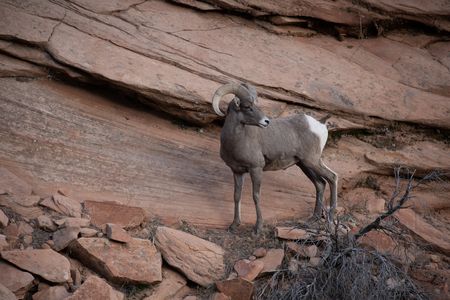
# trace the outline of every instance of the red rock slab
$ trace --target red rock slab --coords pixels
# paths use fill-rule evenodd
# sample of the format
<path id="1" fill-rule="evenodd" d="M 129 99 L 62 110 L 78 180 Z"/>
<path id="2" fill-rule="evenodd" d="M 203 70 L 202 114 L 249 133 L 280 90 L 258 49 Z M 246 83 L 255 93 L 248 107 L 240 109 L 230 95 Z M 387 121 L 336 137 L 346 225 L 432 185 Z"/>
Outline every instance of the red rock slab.
<path id="1" fill-rule="evenodd" d="M 318 249 L 317 246 L 313 245 L 304 245 L 293 242 L 288 242 L 287 245 L 287 247 L 302 257 L 307 257 L 309 258 L 316 257 L 318 253 Z"/>
<path id="2" fill-rule="evenodd" d="M 9 220 L 9 219 L 5 213 L 4 213 L 2 209 L 0 209 L 0 228 L 4 228 L 4 227 L 8 226 Z"/>
<path id="3" fill-rule="evenodd" d="M 260 274 L 267 273 L 271 273 L 277 271 L 281 265 L 284 257 L 284 250 L 282 249 L 269 249 L 264 257 L 260 258 L 254 261 L 260 261 L 264 263 L 264 267 Z"/>
<path id="4" fill-rule="evenodd" d="M 292 240 L 300 240 L 307 239 L 310 235 L 307 231 L 299 228 L 291 227 L 287 227 L 279 226 L 281 227 L 276 227 L 276 235 L 278 238 Z"/>
<path id="5" fill-rule="evenodd" d="M 235 279 L 216 282 L 216 286 L 219 291 L 228 296 L 233 300 L 236 299 L 244 300 L 248 300 L 252 299 L 254 288 L 253 283 L 250 282 L 242 278 L 237 278 Z"/>
<path id="6" fill-rule="evenodd" d="M 13 77 L 17 76 L 30 77 L 44 77 L 47 73 L 45 69 L 34 65 L 24 61 L 13 58 L 0 54 L 0 77 Z"/>
<path id="7" fill-rule="evenodd" d="M 55 222 L 58 226 L 63 227 L 89 227 L 90 225 L 90 220 L 85 218 L 74 218 L 68 217 L 70 218 L 65 218 L 57 220 Z"/>
<path id="8" fill-rule="evenodd" d="M 254 256 L 258 258 L 264 257 L 267 253 L 267 249 L 261 247 L 256 249 L 255 249 L 253 253 Z"/>
<path id="9" fill-rule="evenodd" d="M 450 255 L 450 240 L 448 236 L 447 232 L 439 230 L 434 227 L 425 221 L 420 215 L 416 214 L 413 210 L 408 208 L 397 211 L 395 215 L 401 224 L 413 232 L 417 236 L 429 244 L 438 251 L 444 253 L 442 254 Z"/>
<path id="10" fill-rule="evenodd" d="M 161 271 L 162 263 L 161 255 L 149 240 L 138 239 L 134 238 L 125 244 L 109 240 L 105 238 L 80 238 L 71 244 L 69 248 L 72 255 L 85 264 L 103 275 L 110 281 L 119 284 L 123 284 L 127 283 L 134 284 L 150 284 L 158 282 L 162 280 L 162 275 Z"/>
<path id="11" fill-rule="evenodd" d="M 17 268 L 16 267 L 2 261 L 0 261 L 0 283 L 6 287 L 14 293 L 18 298 L 22 299 L 26 293 L 33 285 L 34 277 L 30 273 L 22 271 Z"/>
<path id="12" fill-rule="evenodd" d="M 152 291 L 151 295 L 143 299 L 145 300 L 162 299 L 166 300 L 174 299 L 174 297 L 182 288 L 186 286 L 187 281 L 183 276 L 176 272 L 166 268 L 163 268 L 162 272 L 163 276 L 162 282 L 156 285 Z"/>
<path id="13" fill-rule="evenodd" d="M 41 229 L 49 231 L 55 231 L 57 227 L 56 226 L 52 219 L 49 216 L 45 215 L 41 215 L 36 219 L 38 227 Z"/>
<path id="14" fill-rule="evenodd" d="M 48 197 L 39 203 L 41 205 L 49 208 L 66 216 L 81 218 L 81 209 L 82 209 L 81 205 L 77 200 L 64 196 L 60 194 L 55 194 L 51 197 Z"/>
<path id="15" fill-rule="evenodd" d="M 69 300 L 98 300 L 102 299 L 117 300 L 125 300 L 125 295 L 122 293 L 116 290 L 111 286 L 104 280 L 96 276 L 89 276 L 79 288 L 74 292 L 72 296 L 64 299 Z"/>
<path id="16" fill-rule="evenodd" d="M 107 223 L 106 226 L 106 234 L 109 239 L 119 242 L 128 243 L 131 239 L 131 238 L 125 230 L 120 226 L 116 224 Z"/>
<path id="17" fill-rule="evenodd" d="M 3 2 L 0 7 L 0 20 L 1 35 L 38 44 L 43 44 L 47 42 L 51 35 L 54 28 L 58 23 L 58 21 L 45 18 L 30 14 L 8 5 Z"/>
<path id="18" fill-rule="evenodd" d="M 70 264 L 67 258 L 60 254 L 50 249 L 33 249 L 31 250 L 18 250 L 2 251 L 1 254 L 2 258 L 22 269 L 40 276 L 49 281 L 58 283 L 67 282 L 70 278 Z"/>
<path id="19" fill-rule="evenodd" d="M 12 292 L 6 287 L 2 284 L 0 282 L 0 299 L 5 300 L 17 300 L 17 299 L 13 292 Z"/>
<path id="20" fill-rule="evenodd" d="M 156 229 L 155 242 L 156 246 L 161 252 L 166 262 L 170 265 L 178 269 L 189 279 L 203 286 L 208 286 L 219 280 L 225 276 L 224 251 L 221 247 L 213 243 L 192 235 L 185 232 L 166 227 L 161 226 Z"/>
<path id="21" fill-rule="evenodd" d="M 34 294 L 33 295 L 33 300 L 58 300 L 65 299 L 68 297 L 72 295 L 72 293 L 69 293 L 65 287 L 63 286 L 51 286 L 41 290 Z"/>
<path id="22" fill-rule="evenodd" d="M 235 271 L 237 272 L 240 277 L 249 281 L 253 281 L 261 272 L 264 268 L 264 262 L 260 260 L 256 260 L 252 261 L 245 259 L 236 262 L 234 266 Z"/>
<path id="23" fill-rule="evenodd" d="M 100 202 L 88 200 L 84 202 L 84 206 L 88 215 L 91 217 L 91 223 L 99 227 L 103 227 L 106 223 L 112 223 L 121 226 L 125 228 L 130 228 L 138 226 L 144 221 L 145 217 L 145 213 L 143 209 L 139 207 L 128 206 L 110 202 Z"/>
<path id="24" fill-rule="evenodd" d="M 88 228 L 82 228 L 81 227 L 80 232 L 81 237 L 93 237 L 97 235 L 98 231 L 96 229 Z"/>
<path id="25" fill-rule="evenodd" d="M 77 239 L 80 232 L 80 228 L 78 227 L 65 227 L 54 232 L 52 238 L 54 244 L 52 248 L 57 251 L 60 251 L 64 249 L 73 241 Z"/>
<path id="26" fill-rule="evenodd" d="M 131 6 L 138 4 L 143 2 L 140 0 L 100 0 L 96 1 L 82 0 L 71 0 L 76 4 L 91 11 L 102 14 L 106 14 L 111 13 L 117 11 L 127 10 Z"/>
<path id="27" fill-rule="evenodd" d="M 0 251 L 1 251 L 9 247 L 9 243 L 8 243 L 6 235 L 0 234 Z"/>
<path id="28" fill-rule="evenodd" d="M 217 293 L 217 292 L 213 294 L 210 299 L 213 300 L 232 300 L 232 298 L 231 297 L 226 295 L 223 293 Z"/>
<path id="29" fill-rule="evenodd" d="M 377 166 L 376 172 L 381 174 L 392 175 L 393 168 L 397 166 L 407 166 L 408 168 L 416 170 L 415 176 L 423 176 L 433 171 L 439 171 L 443 173 L 447 173 L 450 172 L 450 152 L 447 145 L 443 144 L 435 143 L 428 141 L 418 142 L 411 146 L 408 146 L 398 151 L 394 151 L 377 149 L 376 151 L 370 151 L 365 154 L 366 159 L 373 165 Z"/>

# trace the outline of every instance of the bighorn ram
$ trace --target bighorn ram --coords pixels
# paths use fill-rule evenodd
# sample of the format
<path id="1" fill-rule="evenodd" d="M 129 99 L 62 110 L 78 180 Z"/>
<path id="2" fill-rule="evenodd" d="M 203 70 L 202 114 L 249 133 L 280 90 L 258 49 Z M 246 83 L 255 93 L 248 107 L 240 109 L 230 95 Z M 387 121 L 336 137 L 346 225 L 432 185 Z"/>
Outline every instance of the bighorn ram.
<path id="1" fill-rule="evenodd" d="M 270 120 L 265 115 L 255 104 L 257 96 L 255 88 L 249 84 L 241 84 L 231 83 L 221 86 L 215 93 L 212 100 L 213 110 L 220 116 L 225 116 L 219 107 L 219 103 L 223 96 L 231 93 L 235 96 L 228 106 L 227 112 L 223 128 L 221 132 L 221 141 L 220 156 L 231 169 L 234 175 L 234 219 L 229 229 L 233 231 L 240 225 L 240 204 L 244 173 L 250 173 L 257 218 L 255 228 L 256 234 L 262 230 L 263 223 L 260 205 L 260 188 L 263 171 L 286 169 L 296 163 L 316 187 L 316 200 L 313 218 L 320 219 L 322 215 L 323 205 L 323 195 L 326 183 L 329 182 L 331 195 L 329 217 L 333 218 L 337 197 L 337 174 L 328 168 L 321 160 L 321 155 L 328 136 L 328 131 L 326 126 L 310 116 L 303 114 Z"/>

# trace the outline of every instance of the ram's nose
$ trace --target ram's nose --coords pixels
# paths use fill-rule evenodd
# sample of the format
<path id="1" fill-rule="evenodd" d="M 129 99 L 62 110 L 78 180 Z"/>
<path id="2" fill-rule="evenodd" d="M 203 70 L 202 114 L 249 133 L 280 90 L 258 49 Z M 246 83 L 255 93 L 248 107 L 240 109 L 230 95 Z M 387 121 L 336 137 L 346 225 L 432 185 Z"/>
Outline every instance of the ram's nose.
<path id="1" fill-rule="evenodd" d="M 265 118 L 261 119 L 259 123 L 260 127 L 264 127 L 264 128 L 268 126 L 269 126 L 270 122 L 270 121 L 267 117 L 263 117 Z"/>

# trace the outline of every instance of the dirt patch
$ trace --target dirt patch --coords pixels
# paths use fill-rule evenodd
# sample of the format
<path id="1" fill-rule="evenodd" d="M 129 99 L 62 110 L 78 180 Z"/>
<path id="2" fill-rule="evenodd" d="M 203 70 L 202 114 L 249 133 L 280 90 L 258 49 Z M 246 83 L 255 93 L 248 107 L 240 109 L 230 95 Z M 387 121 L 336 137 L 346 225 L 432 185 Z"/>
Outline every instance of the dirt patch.
<path id="1" fill-rule="evenodd" d="M 43 244 L 44 244 L 49 240 L 51 239 L 51 233 L 38 228 L 35 228 L 32 234 L 32 245 L 34 249 L 41 249 Z"/>

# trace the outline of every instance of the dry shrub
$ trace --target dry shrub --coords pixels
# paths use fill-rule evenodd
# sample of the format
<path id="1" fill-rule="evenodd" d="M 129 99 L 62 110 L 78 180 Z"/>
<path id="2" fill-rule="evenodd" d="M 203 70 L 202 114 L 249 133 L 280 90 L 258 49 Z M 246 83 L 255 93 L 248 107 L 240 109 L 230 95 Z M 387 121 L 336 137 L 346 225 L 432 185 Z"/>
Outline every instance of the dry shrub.
<path id="1" fill-rule="evenodd" d="M 321 264 L 315 268 L 309 267 L 296 272 L 292 272 L 288 270 L 281 270 L 275 273 L 269 280 L 258 281 L 256 298 L 272 300 L 291 299 L 381 299 L 426 299 L 425 295 L 420 291 L 406 274 L 382 254 L 357 247 L 352 247 L 336 251 L 332 251 L 327 257 L 323 258 Z"/>
<path id="2" fill-rule="evenodd" d="M 405 207 L 408 200 L 412 198 L 412 190 L 421 184 L 439 178 L 439 174 L 431 173 L 416 181 L 413 176 L 415 172 L 405 172 L 406 185 L 401 186 L 401 180 L 405 170 L 398 168 L 395 172 L 396 187 L 388 204 L 388 209 L 354 235 L 344 234 L 339 229 L 341 225 L 338 218 L 333 225 L 326 228 L 326 238 L 321 241 L 323 250 L 320 265 L 313 267 L 305 263 L 299 270 L 289 270 L 285 264 L 285 268 L 274 273 L 270 279 L 264 278 L 259 280 L 256 284 L 256 299 L 272 300 L 293 299 L 352 299 L 356 300 L 383 299 L 428 299 L 427 295 L 418 288 L 405 272 L 386 256 L 378 252 L 359 247 L 357 241 L 361 237 L 372 230 L 382 230 L 390 232 L 394 235 L 398 235 L 398 231 L 393 228 L 389 217 L 398 210 Z"/>

